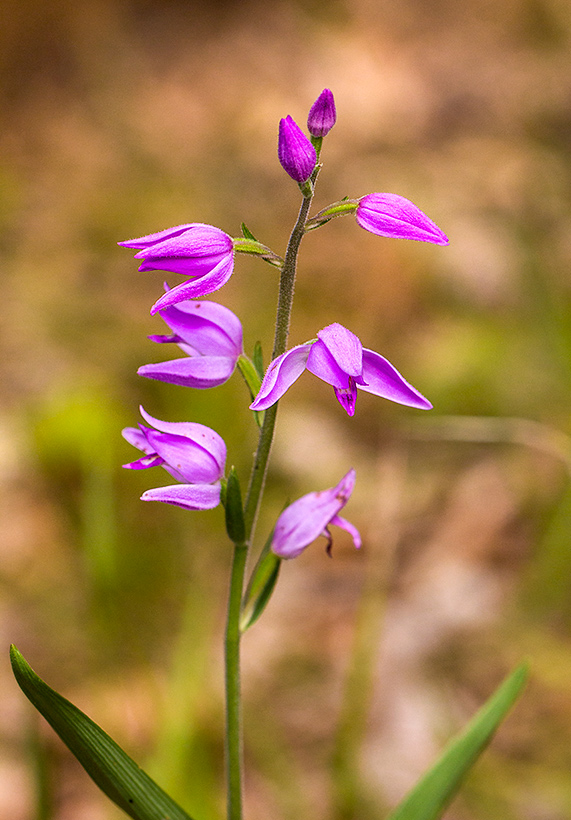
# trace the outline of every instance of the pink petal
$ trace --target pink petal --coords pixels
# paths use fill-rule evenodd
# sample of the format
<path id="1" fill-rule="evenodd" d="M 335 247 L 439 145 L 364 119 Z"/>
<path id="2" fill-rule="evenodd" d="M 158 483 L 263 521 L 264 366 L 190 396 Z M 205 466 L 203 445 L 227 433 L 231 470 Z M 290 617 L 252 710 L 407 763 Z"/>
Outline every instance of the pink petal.
<path id="1" fill-rule="evenodd" d="M 305 368 L 311 344 L 303 344 L 295 347 L 278 357 L 270 364 L 262 382 L 260 389 L 256 398 L 250 406 L 251 410 L 264 410 L 274 404 L 301 375 Z"/>
<path id="2" fill-rule="evenodd" d="M 219 264 L 209 272 L 191 281 L 186 282 L 168 291 L 151 308 L 151 315 L 170 306 L 189 299 L 207 295 L 221 288 L 232 275 L 234 264 L 233 256 L 229 256 L 222 259 Z"/>
<path id="3" fill-rule="evenodd" d="M 205 510 L 215 508 L 220 502 L 220 483 L 212 484 L 179 484 L 148 490 L 140 498 L 146 501 L 159 501 L 175 505 L 188 510 Z"/>
<path id="4" fill-rule="evenodd" d="M 424 396 L 405 380 L 393 365 L 386 359 L 379 354 L 369 349 L 363 349 L 363 375 L 366 383 L 359 386 L 361 390 L 388 399 L 397 403 L 421 409 L 431 409 L 432 405 Z"/>
<path id="5" fill-rule="evenodd" d="M 375 234 L 388 237 L 409 239 L 429 242 L 441 245 L 449 245 L 449 239 L 433 221 L 411 201 L 399 195 L 388 193 L 372 193 L 361 198 L 355 213 L 358 224 L 363 228 Z"/>
<path id="6" fill-rule="evenodd" d="M 139 375 L 182 386 L 203 389 L 214 387 L 222 384 L 228 380 L 234 371 L 235 360 L 225 356 L 198 356 L 190 358 L 180 358 L 160 363 L 155 363 L 142 366 L 137 371 Z"/>
<path id="7" fill-rule="evenodd" d="M 271 547 L 274 553 L 283 558 L 291 558 L 296 557 L 324 531 L 328 525 L 348 501 L 354 487 L 356 475 L 352 468 L 335 487 L 323 491 L 310 493 L 297 500 L 287 507 L 278 518 L 275 528 Z"/>

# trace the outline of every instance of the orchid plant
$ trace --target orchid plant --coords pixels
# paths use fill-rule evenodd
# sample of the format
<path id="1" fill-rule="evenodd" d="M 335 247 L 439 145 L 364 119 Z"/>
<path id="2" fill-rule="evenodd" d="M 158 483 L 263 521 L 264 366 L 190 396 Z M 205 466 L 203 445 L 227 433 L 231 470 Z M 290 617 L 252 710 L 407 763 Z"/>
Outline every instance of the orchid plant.
<path id="1" fill-rule="evenodd" d="M 283 257 L 258 241 L 243 224 L 241 237 L 233 237 L 216 227 L 194 221 L 118 244 L 138 251 L 139 270 L 179 273 L 186 280 L 165 291 L 150 309 L 166 323 L 170 333 L 148 337 L 158 344 L 176 344 L 184 356 L 138 368 L 141 376 L 201 391 L 225 383 L 238 368 L 250 392 L 249 407 L 259 428 L 258 442 L 243 502 L 241 482 L 234 468 L 226 471 L 227 451 L 222 434 L 194 421 L 161 421 L 140 408 L 145 423 L 123 430 L 123 437 L 144 455 L 123 466 L 132 471 L 162 466 L 176 483 L 149 489 L 140 498 L 198 511 L 224 506 L 227 534 L 233 546 L 225 638 L 227 820 L 242 819 L 243 764 L 240 677 L 240 643 L 242 635 L 261 616 L 275 588 L 282 562 L 297 557 L 322 535 L 331 551 L 331 525 L 345 529 L 358 549 L 363 542 L 356 526 L 340 515 L 351 498 L 357 477 L 351 464 L 336 486 L 309 492 L 283 508 L 263 547 L 257 547 L 255 531 L 267 475 L 279 401 L 305 369 L 332 386 L 337 401 L 350 417 L 354 415 L 359 390 L 417 409 L 428 410 L 433 406 L 384 356 L 364 346 L 357 335 L 337 322 L 317 331 L 314 339 L 287 349 L 299 250 L 304 234 L 323 227 L 335 217 L 354 214 L 358 226 L 381 237 L 414 240 L 444 246 L 449 242 L 443 231 L 410 200 L 393 193 L 373 193 L 353 199 L 345 197 L 310 216 L 320 165 L 322 143 L 337 121 L 333 92 L 325 88 L 311 107 L 307 121 L 308 136 L 289 115 L 279 123 L 278 158 L 285 172 L 300 188 L 301 204 Z M 12 664 L 18 682 L 30 700 L 48 720 L 102 790 L 134 820 L 189 820 L 189 815 L 152 781 L 108 735 L 62 696 L 53 691 L 33 672 L 16 648 L 12 647 Z M 527 675 L 523 666 L 516 669 L 392 815 L 393 820 L 427 820 L 440 816 L 468 771 L 519 694 Z M 221 289 L 233 273 L 237 253 L 258 257 L 279 271 L 279 290 L 271 360 L 264 373 L 259 346 L 250 358 L 244 353 L 241 321 L 227 306 L 201 298 Z"/>

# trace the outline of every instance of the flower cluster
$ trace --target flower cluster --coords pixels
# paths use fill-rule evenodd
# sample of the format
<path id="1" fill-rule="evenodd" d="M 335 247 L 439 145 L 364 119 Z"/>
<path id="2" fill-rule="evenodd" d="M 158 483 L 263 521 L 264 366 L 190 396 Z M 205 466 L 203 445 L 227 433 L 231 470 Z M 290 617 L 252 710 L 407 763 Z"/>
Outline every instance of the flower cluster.
<path id="1" fill-rule="evenodd" d="M 363 391 L 415 409 L 431 409 L 431 404 L 383 355 L 364 347 L 356 335 L 337 322 L 318 331 L 315 339 L 284 351 L 271 362 L 261 381 L 252 362 L 244 355 L 242 327 L 238 318 L 228 308 L 211 301 L 191 301 L 220 289 L 233 274 L 235 251 L 255 255 L 282 270 L 285 261 L 259 242 L 244 228 L 244 237 L 233 238 L 217 227 L 200 223 L 188 223 L 118 244 L 136 249 L 141 271 L 157 270 L 181 274 L 187 280 L 166 291 L 153 306 L 151 314 L 159 313 L 172 333 L 148 337 L 158 344 L 174 343 L 186 356 L 143 366 L 138 371 L 142 376 L 178 385 L 203 389 L 224 384 L 239 365 L 252 394 L 252 411 L 268 411 L 306 369 L 333 387 L 336 398 L 348 415 L 354 416 L 358 391 Z M 202 424 L 163 422 L 140 410 L 147 424 L 122 431 L 125 438 L 144 453 L 142 458 L 123 466 L 136 470 L 161 465 L 179 484 L 148 490 L 142 500 L 157 500 L 194 510 L 213 509 L 224 499 L 226 447 L 219 434 Z M 447 245 L 448 239 L 438 226 L 410 200 L 392 193 L 371 193 L 356 199 L 345 199 L 332 204 L 304 222 L 304 232 L 318 228 L 337 216 L 353 213 L 359 226 L 375 235 Z M 338 515 L 352 494 L 356 474 L 352 468 L 334 488 L 308 494 L 289 505 L 278 518 L 272 537 L 272 551 L 281 558 L 296 557 L 321 534 L 331 547 L 330 524 L 346 529 L 358 549 L 362 539 L 353 525 Z M 336 110 L 332 92 L 325 88 L 311 107 L 307 121 L 308 137 L 290 115 L 279 121 L 278 158 L 284 170 L 299 185 L 304 197 L 312 197 L 322 141 L 336 123 Z"/>

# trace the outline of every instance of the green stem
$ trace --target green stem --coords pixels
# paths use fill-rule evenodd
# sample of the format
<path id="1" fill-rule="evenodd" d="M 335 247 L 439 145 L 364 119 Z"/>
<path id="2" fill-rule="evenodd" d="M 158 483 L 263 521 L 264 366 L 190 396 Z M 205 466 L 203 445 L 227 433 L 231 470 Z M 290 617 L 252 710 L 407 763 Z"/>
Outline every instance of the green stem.
<path id="1" fill-rule="evenodd" d="M 247 554 L 253 538 L 255 524 L 263 492 L 274 431 L 277 411 L 277 403 L 266 410 L 252 469 L 247 497 L 244 510 L 245 542 L 235 544 L 230 586 L 225 644 L 226 716 L 226 765 L 228 820 L 242 820 L 242 739 L 240 681 L 240 634 L 239 622 Z M 280 279 L 274 346 L 272 360 L 286 350 L 293 300 L 298 250 L 303 236 L 312 199 L 311 195 L 303 199 L 296 222 L 289 239 Z M 311 182 L 315 182 L 319 170 L 316 166 Z"/>
<path id="2" fill-rule="evenodd" d="M 286 351 L 294 292 L 298 250 L 304 234 L 312 197 L 303 198 L 296 223 L 290 235 L 280 280 L 273 353 L 272 360 Z M 251 542 L 265 482 L 273 438 L 278 405 L 276 403 L 266 410 L 253 465 L 245 508 L 246 540 Z M 314 171 L 313 183 L 317 175 Z"/>
<path id="3" fill-rule="evenodd" d="M 227 820 L 241 820 L 242 814 L 242 723 L 240 689 L 240 635 L 239 622 L 245 570 L 248 549 L 245 543 L 235 545 L 230 585 L 225 642 L 225 683 L 226 705 L 226 765 L 227 787 Z"/>

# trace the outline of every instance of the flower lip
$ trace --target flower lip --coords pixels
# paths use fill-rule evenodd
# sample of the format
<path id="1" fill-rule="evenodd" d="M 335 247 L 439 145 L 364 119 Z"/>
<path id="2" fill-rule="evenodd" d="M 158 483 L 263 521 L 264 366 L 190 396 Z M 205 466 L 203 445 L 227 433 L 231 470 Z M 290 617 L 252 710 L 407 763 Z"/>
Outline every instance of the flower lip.
<path id="1" fill-rule="evenodd" d="M 307 124 L 310 134 L 314 137 L 321 138 L 327 135 L 335 124 L 336 120 L 336 109 L 333 95 L 330 89 L 324 89 L 313 104 L 309 112 Z"/>
<path id="2" fill-rule="evenodd" d="M 298 183 L 304 183 L 309 179 L 315 167 L 317 160 L 315 148 L 299 127 L 290 115 L 280 120 L 278 139 L 278 157 L 281 164 L 288 175 Z"/>
<path id="3" fill-rule="evenodd" d="M 409 239 L 428 242 L 441 245 L 448 245 L 449 241 L 446 235 L 430 218 L 413 203 L 404 197 L 389 193 L 372 193 L 360 198 L 355 213 L 357 223 L 366 230 L 380 236 Z"/>
<path id="4" fill-rule="evenodd" d="M 331 545 L 331 538 L 328 528 L 332 523 L 351 533 L 356 549 L 361 547 L 361 538 L 355 527 L 338 515 L 349 499 L 354 488 L 356 475 L 355 470 L 351 469 L 336 486 L 322 491 L 309 493 L 296 500 L 283 511 L 276 522 L 271 547 L 272 551 L 282 558 L 294 558 L 301 554 L 318 536 L 323 535 L 328 539 L 328 552 Z"/>

